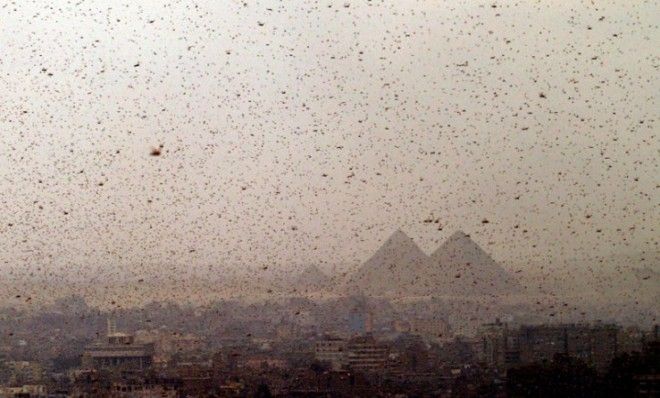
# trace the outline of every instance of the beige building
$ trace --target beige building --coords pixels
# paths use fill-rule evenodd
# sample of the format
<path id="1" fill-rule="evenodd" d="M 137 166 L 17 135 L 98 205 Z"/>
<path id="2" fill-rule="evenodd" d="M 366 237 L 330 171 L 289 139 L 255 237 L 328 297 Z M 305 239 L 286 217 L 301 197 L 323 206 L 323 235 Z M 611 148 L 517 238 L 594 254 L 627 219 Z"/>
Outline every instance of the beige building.
<path id="1" fill-rule="evenodd" d="M 142 344 L 136 343 L 133 335 L 117 332 L 113 322 L 108 320 L 108 332 L 105 341 L 95 343 L 87 347 L 83 354 L 83 366 L 92 369 L 134 369 L 141 370 L 150 367 L 153 362 L 154 349 L 153 344 Z"/>

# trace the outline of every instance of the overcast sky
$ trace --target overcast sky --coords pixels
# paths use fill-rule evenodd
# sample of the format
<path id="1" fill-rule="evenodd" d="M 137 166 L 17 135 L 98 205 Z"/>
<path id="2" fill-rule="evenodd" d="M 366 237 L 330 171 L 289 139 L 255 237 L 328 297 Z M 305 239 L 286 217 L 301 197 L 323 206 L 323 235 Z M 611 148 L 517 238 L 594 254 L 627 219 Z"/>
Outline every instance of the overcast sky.
<path id="1" fill-rule="evenodd" d="M 139 264 L 175 263 L 202 270 L 210 265 L 237 268 L 265 265 L 284 270 L 315 262 L 327 270 L 362 262 L 398 227 L 429 253 L 457 229 L 465 231 L 504 264 L 657 251 L 658 247 L 658 66 L 658 3 L 653 1 L 486 1 L 206 1 L 49 1 L 21 1 L 0 3 L 0 255 L 2 270 L 40 275 L 64 272 L 112 274 Z M 160 156 L 150 155 L 161 145 Z"/>

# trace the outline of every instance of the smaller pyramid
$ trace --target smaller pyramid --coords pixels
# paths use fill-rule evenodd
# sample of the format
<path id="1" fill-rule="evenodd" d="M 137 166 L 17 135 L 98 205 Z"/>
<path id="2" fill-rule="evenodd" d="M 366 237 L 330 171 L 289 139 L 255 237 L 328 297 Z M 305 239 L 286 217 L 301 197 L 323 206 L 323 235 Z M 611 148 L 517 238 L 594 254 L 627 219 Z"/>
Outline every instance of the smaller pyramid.
<path id="1" fill-rule="evenodd" d="M 303 272 L 299 274 L 295 281 L 294 287 L 299 289 L 316 288 L 327 288 L 331 283 L 331 278 L 320 270 L 317 266 L 313 265 L 309 265 Z"/>

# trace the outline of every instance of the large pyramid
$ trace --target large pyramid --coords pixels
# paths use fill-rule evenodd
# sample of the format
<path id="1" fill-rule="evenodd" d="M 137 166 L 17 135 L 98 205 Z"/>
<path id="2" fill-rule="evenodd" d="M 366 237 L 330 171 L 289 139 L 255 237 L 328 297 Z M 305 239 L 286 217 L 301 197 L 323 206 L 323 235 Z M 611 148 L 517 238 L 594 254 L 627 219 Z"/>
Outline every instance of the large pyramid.
<path id="1" fill-rule="evenodd" d="M 404 297 L 425 296 L 459 296 L 468 297 L 488 295 L 502 295 L 519 293 L 521 289 L 519 283 L 472 240 L 469 236 L 462 232 L 455 233 L 430 256 L 426 255 L 411 238 L 398 229 L 384 243 L 348 280 L 344 287 L 344 293 L 362 293 L 367 295 Z"/>
<path id="2" fill-rule="evenodd" d="M 397 230 L 388 238 L 372 257 L 367 260 L 349 279 L 345 285 L 345 293 L 362 293 L 367 295 L 386 296 L 401 296 L 421 294 L 424 290 L 423 281 L 419 279 L 425 272 L 429 265 L 429 257 L 419 248 L 415 242 L 402 231 Z"/>
<path id="3" fill-rule="evenodd" d="M 516 293 L 520 292 L 521 288 L 518 282 L 511 275 L 492 259 L 490 255 L 486 252 L 465 233 L 459 231 L 454 234 L 431 254 L 430 258 L 434 268 L 444 275 L 442 279 L 442 289 L 445 295 L 460 296 L 485 295 L 500 295 Z"/>

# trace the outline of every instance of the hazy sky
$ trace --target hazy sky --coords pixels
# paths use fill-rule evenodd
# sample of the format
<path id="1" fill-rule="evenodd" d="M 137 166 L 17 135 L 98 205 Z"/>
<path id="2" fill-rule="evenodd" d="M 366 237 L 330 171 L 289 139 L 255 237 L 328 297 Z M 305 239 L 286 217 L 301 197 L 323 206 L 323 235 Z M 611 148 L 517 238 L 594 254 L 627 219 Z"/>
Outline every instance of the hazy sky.
<path id="1" fill-rule="evenodd" d="M 205 270 L 207 266 L 253 267 L 270 264 L 274 269 L 316 263 L 327 269 L 363 262 L 394 229 L 403 228 L 427 253 L 460 228 L 503 263 L 658 251 L 658 134 L 659 3 L 652 1 L 486 1 L 262 1 L 68 1 L 20 1 L 0 3 L 0 192 L 0 259 L 3 272 L 42 275 L 67 269 L 82 274 L 110 274 L 134 265 L 172 263 Z M 162 144 L 161 156 L 149 155 Z"/>

